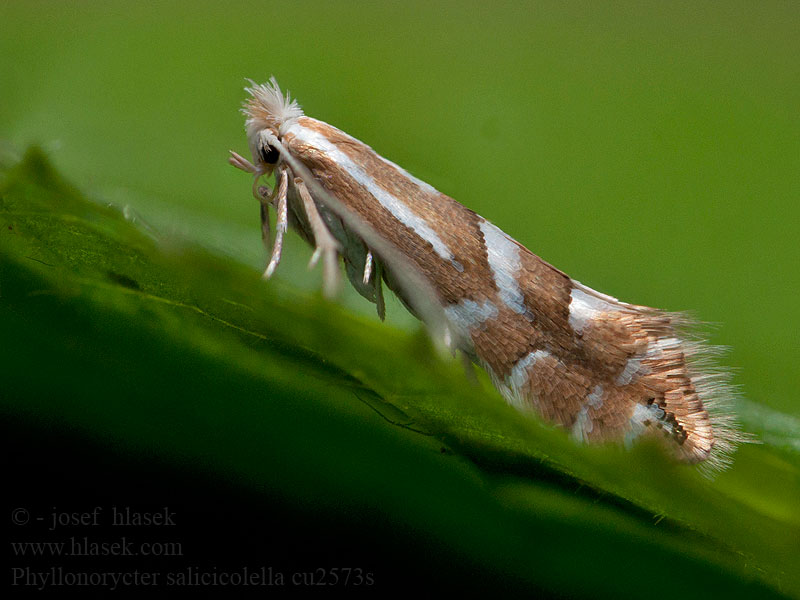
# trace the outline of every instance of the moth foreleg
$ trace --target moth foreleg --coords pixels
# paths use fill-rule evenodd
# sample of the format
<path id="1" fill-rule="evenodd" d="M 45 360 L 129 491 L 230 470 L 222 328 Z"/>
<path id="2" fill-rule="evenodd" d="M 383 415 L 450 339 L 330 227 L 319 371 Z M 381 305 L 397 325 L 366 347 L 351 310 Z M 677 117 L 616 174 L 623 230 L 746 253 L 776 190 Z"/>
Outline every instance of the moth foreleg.
<path id="1" fill-rule="evenodd" d="M 274 201 L 277 213 L 277 217 L 275 238 L 269 263 L 263 275 L 265 279 L 271 277 L 280 261 L 282 251 L 283 239 L 288 226 L 288 177 L 286 168 L 282 168 L 278 177 L 278 183 L 276 195 Z"/>
<path id="2" fill-rule="evenodd" d="M 323 294 L 329 298 L 334 297 L 338 292 L 341 286 L 341 273 L 339 269 L 338 258 L 340 246 L 326 226 L 305 184 L 302 179 L 296 178 L 294 182 L 303 203 L 304 209 L 312 231 L 316 248 L 309 263 L 309 268 L 313 268 L 321 256 L 323 260 Z"/>

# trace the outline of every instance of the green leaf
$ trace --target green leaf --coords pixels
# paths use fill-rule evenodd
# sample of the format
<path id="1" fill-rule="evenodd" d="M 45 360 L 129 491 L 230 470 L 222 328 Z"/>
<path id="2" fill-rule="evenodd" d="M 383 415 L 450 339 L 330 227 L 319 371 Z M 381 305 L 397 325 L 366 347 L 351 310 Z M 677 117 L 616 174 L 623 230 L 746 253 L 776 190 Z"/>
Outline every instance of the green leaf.
<path id="1" fill-rule="evenodd" d="M 473 385 L 454 361 L 438 356 L 425 335 L 396 330 L 275 282 L 262 282 L 257 271 L 189 244 L 169 242 L 127 220 L 119 207 L 95 205 L 56 173 L 37 149 L 4 174 L 0 195 L 0 356 L 5 414 L 35 424 L 58 423 L 127 453 L 154 455 L 177 466 L 190 465 L 221 481 L 236 481 L 310 514 L 324 514 L 333 521 L 357 514 L 364 532 L 381 522 L 394 534 L 418 540 L 482 576 L 563 595 L 676 597 L 800 595 L 800 510 L 800 426 L 792 418 L 753 404 L 740 405 L 745 427 L 764 442 L 741 447 L 732 468 L 709 481 L 691 467 L 674 464 L 655 446 L 642 445 L 629 452 L 617 447 L 578 447 L 564 434 L 506 406 L 481 374 Z"/>

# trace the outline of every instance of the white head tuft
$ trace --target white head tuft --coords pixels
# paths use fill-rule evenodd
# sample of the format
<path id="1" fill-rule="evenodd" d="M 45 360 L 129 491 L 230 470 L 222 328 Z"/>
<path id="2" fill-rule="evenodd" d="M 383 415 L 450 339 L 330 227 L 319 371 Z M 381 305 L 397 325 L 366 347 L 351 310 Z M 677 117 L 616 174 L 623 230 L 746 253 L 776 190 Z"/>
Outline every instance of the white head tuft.
<path id="1" fill-rule="evenodd" d="M 304 114 L 296 100 L 292 99 L 287 91 L 285 95 L 280 89 L 275 78 L 271 77 L 268 83 L 258 84 L 249 79 L 251 86 L 244 89 L 252 96 L 244 104 L 242 111 L 247 118 L 245 125 L 248 137 L 251 141 L 254 136 L 264 129 L 271 129 L 276 135 L 280 135 L 298 118 Z"/>

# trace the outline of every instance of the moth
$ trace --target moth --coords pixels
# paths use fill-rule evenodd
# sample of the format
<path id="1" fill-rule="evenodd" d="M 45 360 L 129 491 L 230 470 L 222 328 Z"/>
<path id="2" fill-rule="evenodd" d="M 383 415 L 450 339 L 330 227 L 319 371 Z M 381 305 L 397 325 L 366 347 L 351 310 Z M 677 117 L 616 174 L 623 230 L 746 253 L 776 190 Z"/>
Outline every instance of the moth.
<path id="1" fill-rule="evenodd" d="M 713 366 L 713 350 L 691 335 L 691 322 L 683 315 L 626 303 L 589 288 L 542 260 L 487 220 L 373 151 L 369 146 L 325 122 L 306 116 L 300 106 L 272 80 L 260 86 L 252 82 L 242 110 L 252 162 L 231 151 L 230 163 L 253 176 L 253 193 L 261 207 L 262 236 L 266 245 L 271 244 L 270 205 L 278 215 L 266 277 L 279 265 L 285 233 L 290 227 L 314 248 L 310 266 L 322 259 L 324 291 L 333 296 L 340 285 L 342 260 L 350 283 L 384 315 L 383 284 L 396 293 L 409 310 L 437 330 L 448 345 L 483 367 L 507 402 L 568 430 L 571 436 L 582 442 L 623 441 L 626 445 L 643 435 L 659 436 L 681 461 L 723 467 L 740 436 L 731 413 L 722 405 L 733 395 L 726 372 Z M 275 174 L 275 189 L 259 184 L 261 177 Z"/>

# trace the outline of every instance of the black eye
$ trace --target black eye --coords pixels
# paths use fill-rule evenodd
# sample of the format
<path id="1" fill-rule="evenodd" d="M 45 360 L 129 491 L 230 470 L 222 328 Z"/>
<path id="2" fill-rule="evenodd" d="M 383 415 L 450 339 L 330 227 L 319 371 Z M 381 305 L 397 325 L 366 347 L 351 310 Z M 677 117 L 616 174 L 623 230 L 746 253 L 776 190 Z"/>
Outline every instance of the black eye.
<path id="1" fill-rule="evenodd" d="M 261 160 L 268 164 L 274 164 L 278 162 L 279 156 L 279 151 L 271 145 L 267 145 L 260 147 L 259 151 Z"/>

